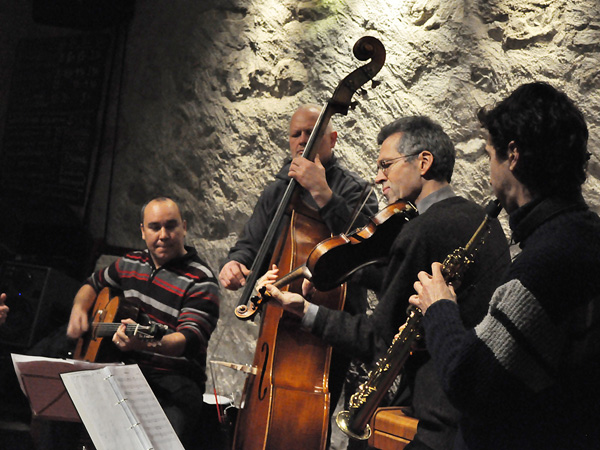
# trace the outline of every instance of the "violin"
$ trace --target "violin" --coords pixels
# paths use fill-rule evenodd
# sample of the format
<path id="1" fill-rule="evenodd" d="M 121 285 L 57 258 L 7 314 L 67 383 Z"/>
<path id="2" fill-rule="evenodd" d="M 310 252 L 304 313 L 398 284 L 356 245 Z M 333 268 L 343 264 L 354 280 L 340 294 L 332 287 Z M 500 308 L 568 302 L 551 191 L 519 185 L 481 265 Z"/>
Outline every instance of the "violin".
<path id="1" fill-rule="evenodd" d="M 409 202 L 398 200 L 385 208 L 369 219 L 369 223 L 361 229 L 348 234 L 342 234 L 323 240 L 310 252 L 305 263 L 290 272 L 275 282 L 274 286 L 279 288 L 287 285 L 300 278 L 304 278 L 312 282 L 316 289 L 323 292 L 336 288 L 358 270 L 369 265 L 387 261 L 389 249 L 405 223 L 418 215 L 416 207 Z M 260 309 L 268 296 L 263 288 L 260 295 L 251 297 L 249 305 L 241 305 L 236 308 L 235 313 L 238 318 L 245 320 L 251 319 Z"/>

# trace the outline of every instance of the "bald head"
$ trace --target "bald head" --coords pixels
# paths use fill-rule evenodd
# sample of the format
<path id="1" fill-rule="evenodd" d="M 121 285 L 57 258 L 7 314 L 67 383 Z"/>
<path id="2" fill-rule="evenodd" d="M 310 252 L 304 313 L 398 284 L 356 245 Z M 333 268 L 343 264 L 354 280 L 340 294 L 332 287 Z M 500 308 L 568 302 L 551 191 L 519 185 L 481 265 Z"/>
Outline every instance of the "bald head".
<path id="1" fill-rule="evenodd" d="M 184 240 L 187 230 L 187 225 L 181 214 L 179 207 L 171 198 L 160 197 L 152 200 L 142 207 L 142 222 L 140 226 L 141 232 L 154 263 L 157 268 L 176 258 L 183 256 L 187 253 L 184 246 Z"/>
<path id="2" fill-rule="evenodd" d="M 291 157 L 294 158 L 302 155 L 313 129 L 319 118 L 322 109 L 319 105 L 307 104 L 299 107 L 291 117 L 289 129 L 289 141 Z M 332 150 L 337 140 L 337 132 L 334 131 L 330 123 L 328 123 L 321 143 L 317 152 L 322 163 L 329 161 L 332 155 Z"/>
<path id="3" fill-rule="evenodd" d="M 142 207 L 140 213 L 140 223 L 143 224 L 145 211 L 148 205 L 152 203 L 172 203 L 179 213 L 180 219 L 182 219 L 182 215 L 179 207 L 175 201 L 168 197 L 160 196 L 162 197 L 157 197 L 145 203 Z"/>

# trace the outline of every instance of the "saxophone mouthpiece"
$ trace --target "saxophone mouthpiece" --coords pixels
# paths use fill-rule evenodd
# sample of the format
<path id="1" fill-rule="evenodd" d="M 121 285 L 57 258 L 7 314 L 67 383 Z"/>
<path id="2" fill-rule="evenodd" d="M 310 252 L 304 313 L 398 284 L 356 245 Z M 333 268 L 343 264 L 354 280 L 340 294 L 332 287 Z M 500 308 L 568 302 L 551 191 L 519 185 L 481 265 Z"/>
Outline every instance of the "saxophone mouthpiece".
<path id="1" fill-rule="evenodd" d="M 502 209 L 502 207 L 499 200 L 498 199 L 494 199 L 489 202 L 485 209 L 486 215 L 491 218 L 497 218 Z"/>

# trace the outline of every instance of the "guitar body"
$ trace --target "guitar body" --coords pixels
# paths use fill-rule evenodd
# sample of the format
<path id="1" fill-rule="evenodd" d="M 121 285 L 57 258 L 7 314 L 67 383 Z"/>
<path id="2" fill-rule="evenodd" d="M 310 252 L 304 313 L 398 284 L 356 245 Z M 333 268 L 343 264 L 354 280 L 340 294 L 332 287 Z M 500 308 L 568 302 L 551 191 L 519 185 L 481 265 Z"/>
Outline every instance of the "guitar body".
<path id="1" fill-rule="evenodd" d="M 100 362 L 117 361 L 120 353 L 115 347 L 111 345 L 111 339 L 105 340 L 104 337 L 112 337 L 119 325 L 121 320 L 127 318 L 136 318 L 138 314 L 138 308 L 125 302 L 121 294 L 109 288 L 104 288 L 98 295 L 91 311 L 90 320 L 90 328 L 78 341 L 74 354 L 74 359 L 92 362 Z M 97 326 L 105 323 L 106 327 Z"/>

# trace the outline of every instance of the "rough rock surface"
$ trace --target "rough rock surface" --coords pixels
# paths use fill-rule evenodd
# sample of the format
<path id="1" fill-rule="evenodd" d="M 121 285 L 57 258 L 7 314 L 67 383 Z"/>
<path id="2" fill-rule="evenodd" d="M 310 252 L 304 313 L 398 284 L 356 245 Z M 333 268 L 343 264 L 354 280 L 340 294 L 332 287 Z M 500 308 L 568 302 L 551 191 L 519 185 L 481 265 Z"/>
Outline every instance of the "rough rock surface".
<path id="1" fill-rule="evenodd" d="M 325 103 L 341 79 L 363 63 L 354 58 L 351 46 L 363 35 L 379 37 L 387 51 L 387 61 L 375 81 L 354 97 L 359 104 L 345 116 L 333 117 L 340 136 L 336 152 L 346 165 L 366 178 L 373 177 L 377 152 L 375 137 L 380 126 L 401 115 L 425 114 L 440 122 L 456 144 L 458 155 L 453 184 L 458 193 L 482 204 L 490 195 L 484 144 L 475 115 L 477 109 L 501 99 L 520 84 L 536 80 L 546 81 L 564 90 L 582 109 L 589 123 L 591 158 L 585 196 L 594 210 L 600 213 L 600 90 L 600 5 L 594 0 L 404 0 L 346 1 L 234 0 L 176 1 L 140 0 L 129 31 L 126 54 L 108 232 L 109 244 L 124 246 L 141 246 L 137 230 L 137 206 L 153 195 L 164 193 L 178 197 L 187 212 L 190 240 L 216 270 L 240 232 L 262 188 L 270 181 L 287 154 L 287 125 L 291 113 L 301 102 Z M 232 313 L 238 295 L 223 291 L 222 317 L 210 345 L 210 358 L 250 364 L 258 326 L 238 321 Z M 245 377 L 228 369 L 214 368 L 219 390 L 239 398 Z"/>

